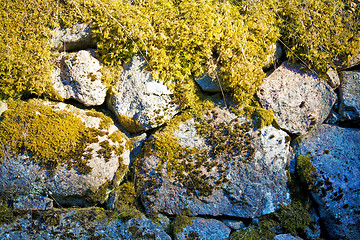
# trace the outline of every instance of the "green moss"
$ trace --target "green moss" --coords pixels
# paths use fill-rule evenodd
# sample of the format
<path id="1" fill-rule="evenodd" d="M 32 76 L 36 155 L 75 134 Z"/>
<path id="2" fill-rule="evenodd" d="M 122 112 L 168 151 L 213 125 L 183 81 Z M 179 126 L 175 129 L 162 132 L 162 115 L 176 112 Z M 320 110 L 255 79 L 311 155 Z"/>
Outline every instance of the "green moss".
<path id="1" fill-rule="evenodd" d="M 309 188 L 307 189 L 312 189 L 316 180 L 317 175 L 316 173 L 316 169 L 313 165 L 312 162 L 312 158 L 309 154 L 307 155 L 302 155 L 298 156 L 296 166 L 296 170 L 299 177 L 300 182 L 304 184 Z"/>
<path id="2" fill-rule="evenodd" d="M 88 145 L 96 141 L 97 131 L 93 129 L 86 128 L 83 122 L 77 117 L 71 113 L 64 111 L 54 111 L 51 107 L 43 105 L 40 101 L 33 100 L 28 102 L 18 101 L 9 101 L 9 109 L 3 113 L 0 125 L 0 138 L 3 144 L 0 148 L 1 160 L 9 154 L 30 153 L 32 159 L 41 166 L 50 170 L 54 170 L 60 163 L 64 163 L 71 167 L 73 167 L 84 174 L 90 173 L 91 169 L 87 164 L 86 154 L 85 150 Z"/>
<path id="3" fill-rule="evenodd" d="M 130 182 L 125 182 L 127 183 L 122 184 L 116 191 L 118 195 L 118 198 L 116 203 L 115 204 L 116 209 L 121 209 L 124 204 L 127 205 L 134 205 L 136 201 L 136 193 L 134 185 Z"/>
<path id="4" fill-rule="evenodd" d="M 171 224 L 171 229 L 173 233 L 175 236 L 179 233 L 183 232 L 184 228 L 188 227 L 186 226 L 192 223 L 192 219 L 195 219 L 191 217 L 188 217 L 187 214 L 189 214 L 189 211 L 186 210 L 181 213 L 181 214 L 177 216 Z"/>
<path id="5" fill-rule="evenodd" d="M 133 206 L 124 204 L 125 205 L 122 205 L 120 209 L 117 209 L 117 211 L 114 215 L 113 218 L 116 220 L 120 220 L 124 222 L 125 222 L 131 219 L 136 219 L 140 218 L 144 216 L 143 213 L 138 210 Z"/>
<path id="6" fill-rule="evenodd" d="M 92 203 L 104 203 L 108 198 L 109 193 L 111 192 L 110 187 L 111 187 L 111 183 L 108 179 L 104 184 L 99 187 L 99 189 L 95 190 L 91 189 L 83 192 L 82 194 L 86 199 L 88 201 Z"/>
<path id="7" fill-rule="evenodd" d="M 10 223 L 14 221 L 15 219 L 14 213 L 12 209 L 10 208 L 6 202 L 2 201 L 0 201 L 0 223 Z"/>
<path id="8" fill-rule="evenodd" d="M 124 115 L 118 115 L 118 119 L 121 126 L 127 131 L 131 133 L 136 133 L 146 130 L 141 125 L 135 118 L 126 116 Z"/>
<path id="9" fill-rule="evenodd" d="M 247 114 L 248 118 L 252 119 L 255 128 L 260 129 L 266 126 L 273 125 L 277 126 L 276 120 L 274 118 L 273 112 L 272 110 L 268 110 L 261 108 L 248 106 L 244 109 Z"/>

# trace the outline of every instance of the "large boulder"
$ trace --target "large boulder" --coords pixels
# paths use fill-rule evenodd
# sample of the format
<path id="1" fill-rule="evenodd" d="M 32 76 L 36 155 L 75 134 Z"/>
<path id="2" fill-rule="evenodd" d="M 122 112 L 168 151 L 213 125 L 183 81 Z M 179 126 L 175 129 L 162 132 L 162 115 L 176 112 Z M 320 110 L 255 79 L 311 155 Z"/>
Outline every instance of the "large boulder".
<path id="1" fill-rule="evenodd" d="M 341 79 L 339 109 L 341 115 L 344 120 L 360 120 L 360 71 L 345 71 L 341 73 Z"/>
<path id="2" fill-rule="evenodd" d="M 110 118 L 101 113 L 88 110 L 84 110 L 62 103 L 54 103 L 31 100 L 33 101 L 12 103 L 8 110 L 3 113 L 0 125 L 0 136 L 3 144 L 1 149 L 2 157 L 0 161 L 0 195 L 8 196 L 24 194 L 32 194 L 49 195 L 59 204 L 82 205 L 94 202 L 103 202 L 106 198 L 113 179 L 123 177 L 126 172 L 130 153 L 127 137 L 117 129 Z"/>
<path id="3" fill-rule="evenodd" d="M 125 66 L 119 82 L 115 87 L 113 94 L 109 97 L 108 106 L 117 116 L 122 126 L 128 131 L 133 133 L 154 128 L 160 126 L 167 120 L 171 119 L 177 112 L 177 105 L 174 104 L 171 97 L 172 93 L 163 83 L 153 80 L 150 72 L 145 69 L 146 65 L 146 61 L 141 56 L 134 56 L 129 64 Z"/>
<path id="4" fill-rule="evenodd" d="M 330 86 L 321 80 L 316 74 L 303 71 L 300 65 L 292 65 L 286 61 L 269 76 L 264 81 L 257 94 L 263 107 L 267 109 L 273 110 L 276 119 L 281 128 L 286 130 L 294 134 L 303 134 L 307 132 L 309 128 L 316 124 L 322 123 L 328 116 L 337 98 L 335 93 Z"/>
<path id="5" fill-rule="evenodd" d="M 287 187 L 287 175 L 285 169 L 291 158 L 288 134 L 271 126 L 266 126 L 261 129 L 255 130 L 247 118 L 239 117 L 227 109 L 217 107 L 212 111 L 208 111 L 201 119 L 192 119 L 177 124 L 177 118 L 164 129 L 153 136 L 151 142 L 147 142 L 143 148 L 144 159 L 138 164 L 139 170 L 138 184 L 142 202 L 146 212 L 160 212 L 172 215 L 178 215 L 185 209 L 189 210 L 191 215 L 232 216 L 248 218 L 259 216 L 273 212 L 281 206 L 289 204 L 289 195 Z"/>
<path id="6" fill-rule="evenodd" d="M 100 71 L 102 67 L 98 59 L 96 59 L 94 50 L 82 50 L 78 52 L 68 53 L 62 53 L 55 59 L 55 66 L 52 71 L 52 75 L 53 87 L 56 93 L 63 99 L 74 99 L 88 106 L 100 105 L 104 103 L 107 90 L 107 86 L 102 81 L 102 74 Z"/>
<path id="7" fill-rule="evenodd" d="M 84 50 L 90 48 L 96 48 L 96 42 L 93 40 L 91 27 L 92 23 L 90 22 L 84 24 L 80 23 L 75 24 L 73 27 L 64 29 L 58 28 L 52 31 L 52 38 L 50 42 L 52 50 L 61 52 L 64 51 L 70 52 L 75 51 Z"/>
<path id="8" fill-rule="evenodd" d="M 360 180 L 359 176 L 360 172 L 360 130 L 354 129 L 343 128 L 336 126 L 324 124 L 317 127 L 307 134 L 302 136 L 295 148 L 298 159 L 302 154 L 302 161 L 307 158 L 314 167 L 309 166 L 301 171 L 309 174 L 303 178 L 314 181 L 312 188 L 311 193 L 319 207 L 319 212 L 326 229 L 332 239 L 357 239 L 360 235 Z"/>
<path id="9" fill-rule="evenodd" d="M 18 218 L 13 223 L 0 224 L 0 233 L 1 239 L 12 240 L 41 239 L 51 240 L 54 239 L 141 239 L 158 239 L 171 240 L 171 238 L 164 230 L 164 229 L 139 213 L 132 215 L 127 215 L 127 218 L 120 217 L 126 214 L 119 212 L 120 220 L 115 214 L 114 218 L 109 217 L 112 213 L 99 208 L 98 207 L 78 209 L 74 208 L 68 209 L 55 209 L 51 211 L 42 212 L 39 215 L 31 214 Z"/>
<path id="10" fill-rule="evenodd" d="M 223 240 L 228 239 L 231 231 L 225 224 L 218 220 L 213 219 L 195 218 L 191 218 L 193 219 L 188 218 L 185 222 L 175 227 L 175 239 L 178 240 L 194 239 L 211 240 L 215 239 L 219 240 Z M 175 223 L 176 225 L 176 220 Z"/>

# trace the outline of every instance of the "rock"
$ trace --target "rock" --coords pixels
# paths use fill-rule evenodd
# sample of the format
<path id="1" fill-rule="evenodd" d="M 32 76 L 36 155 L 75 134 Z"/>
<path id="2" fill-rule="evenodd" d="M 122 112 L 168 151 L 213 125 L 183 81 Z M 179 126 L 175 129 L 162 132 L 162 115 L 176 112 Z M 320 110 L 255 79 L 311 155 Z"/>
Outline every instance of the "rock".
<path id="1" fill-rule="evenodd" d="M 237 230 L 242 229 L 246 227 L 244 223 L 242 221 L 238 220 L 223 219 L 222 222 L 228 227 L 233 230 Z"/>
<path id="2" fill-rule="evenodd" d="M 127 131 L 134 133 L 158 127 L 171 118 L 178 112 L 177 109 L 179 107 L 174 104 L 171 98 L 172 92 L 163 83 L 153 80 L 150 72 L 145 69 L 146 65 L 146 61 L 139 56 L 134 56 L 129 64 L 124 67 L 124 70 L 121 75 L 121 79 L 114 89 L 115 91 L 109 98 L 108 105 L 118 117 L 121 124 Z"/>
<path id="3" fill-rule="evenodd" d="M 46 102 L 35 100 L 28 103 L 22 102 L 16 107 L 17 111 L 24 111 L 29 127 L 23 130 L 24 136 L 29 146 L 19 153 L 8 146 L 6 154 L 0 161 L 0 194 L 10 196 L 20 194 L 31 194 L 50 195 L 58 204 L 73 205 L 86 205 L 93 202 L 103 202 L 107 197 L 107 189 L 113 179 L 122 178 L 126 172 L 129 161 L 130 149 L 128 148 L 127 137 L 117 129 L 110 118 L 98 112 L 87 110 L 82 110 L 67 104 Z M 38 118 L 53 124 L 57 121 L 63 124 L 53 125 L 51 129 L 58 129 L 60 137 L 52 135 L 47 135 L 44 131 L 56 134 L 51 130 L 46 130 L 46 126 L 41 126 L 41 122 L 31 121 Z M 66 138 L 74 134 L 79 134 L 80 142 L 67 142 Z M 72 159 L 59 159 L 52 157 L 45 161 L 54 152 L 59 155 L 64 153 L 64 157 Z M 65 124 L 84 126 L 84 130 L 73 129 Z M 4 120 L 7 125 L 11 123 L 11 117 L 4 117 L 0 125 Z M 51 138 L 59 139 L 61 145 L 55 146 Z M 14 132 L 12 141 L 21 143 L 21 139 L 16 139 L 16 132 Z M 55 116 L 58 111 L 61 117 L 49 120 L 51 116 Z M 88 138 L 80 138 L 87 132 L 93 137 Z M 74 145 L 77 148 L 68 152 L 66 146 L 71 149 Z M 6 138 L 2 135 L 2 142 L 7 142 Z M 15 114 L 5 112 L 4 114 Z M 27 109 L 31 106 L 30 111 Z M 30 145 L 32 143 L 36 146 Z"/>
<path id="4" fill-rule="evenodd" d="M 218 83 L 216 77 L 212 77 L 207 73 L 204 74 L 204 75 L 199 78 L 196 78 L 195 80 L 196 82 L 201 88 L 204 92 L 217 93 L 221 92 L 221 88 L 218 85 Z"/>
<path id="5" fill-rule="evenodd" d="M 3 101 L 0 101 L 0 117 L 2 113 L 8 109 L 7 107 L 7 103 Z"/>
<path id="6" fill-rule="evenodd" d="M 329 68 L 329 69 L 326 74 L 327 74 L 328 78 L 328 82 L 331 87 L 335 89 L 339 87 L 340 85 L 340 78 L 336 70 L 332 68 Z"/>
<path id="7" fill-rule="evenodd" d="M 142 239 L 158 239 L 171 240 L 170 236 L 159 226 L 152 222 L 144 216 L 132 216 L 126 220 L 118 220 L 107 217 L 107 212 L 100 208 L 85 208 L 83 209 L 55 209 L 51 211 L 41 212 L 40 217 L 36 218 L 36 214 L 31 214 L 18 218 L 15 222 L 0 225 L 0 233 L 1 239 L 17 240 L 18 239 L 45 239 L 49 240 L 54 239 Z"/>
<path id="8" fill-rule="evenodd" d="M 324 122 L 324 123 L 329 124 L 336 124 L 341 120 L 341 116 L 336 112 L 332 109 L 329 115 L 325 121 Z"/>
<path id="9" fill-rule="evenodd" d="M 52 38 L 50 42 L 51 48 L 54 51 L 58 51 L 60 52 L 65 51 L 69 52 L 83 50 L 90 48 L 96 48 L 96 42 L 92 39 L 91 22 L 85 24 L 79 23 L 75 24 L 73 28 L 59 29 L 55 29 L 52 33 Z"/>
<path id="10" fill-rule="evenodd" d="M 181 123 L 177 130 L 170 125 L 153 136 L 151 142 L 146 144 L 144 151 L 145 158 L 141 160 L 139 172 L 142 178 L 138 178 L 141 199 L 146 212 L 159 212 L 174 215 L 180 214 L 184 209 L 188 209 L 192 216 L 200 215 L 217 216 L 233 216 L 247 218 L 264 215 L 273 212 L 281 206 L 289 203 L 286 169 L 292 155 L 289 148 L 289 138 L 286 133 L 271 126 L 266 126 L 259 130 L 252 129 L 250 122 L 242 117 L 238 117 L 228 110 L 221 108 L 216 108 L 203 116 L 202 120 L 191 119 Z"/>
<path id="11" fill-rule="evenodd" d="M 358 53 L 353 56 L 349 62 L 348 67 L 348 68 L 353 67 L 360 64 L 360 50 Z"/>
<path id="12" fill-rule="evenodd" d="M 74 99 L 88 106 L 100 105 L 104 103 L 106 95 L 107 87 L 102 81 L 102 75 L 100 71 L 102 67 L 99 61 L 95 58 L 95 54 L 94 50 L 80 50 L 82 51 L 71 53 L 61 53 L 59 57 L 56 60 L 55 66 L 52 73 L 53 88 L 62 99 Z"/>
<path id="13" fill-rule="evenodd" d="M 283 54 L 284 54 L 283 51 L 281 44 L 279 42 L 275 42 L 277 43 L 270 45 L 270 47 L 272 54 L 268 55 L 266 61 L 263 65 L 263 68 L 266 69 L 267 69 L 274 65 L 278 64 L 279 61 Z"/>
<path id="14" fill-rule="evenodd" d="M 330 86 L 322 81 L 317 75 L 303 71 L 300 65 L 293 66 L 287 60 L 269 76 L 264 81 L 257 94 L 263 107 L 274 111 L 274 115 L 280 127 L 294 134 L 303 134 L 307 132 L 309 128 L 324 121 L 331 111 L 333 105 L 336 101 L 336 95 Z"/>
<path id="15" fill-rule="evenodd" d="M 347 65 L 346 60 L 348 59 L 337 59 L 334 63 L 337 69 L 341 69 L 340 70 L 353 67 L 360 64 L 360 50 L 358 53 L 353 56 L 352 57 L 349 61 Z"/>
<path id="16" fill-rule="evenodd" d="M 360 210 L 360 180 L 359 176 L 360 170 L 360 130 L 354 129 L 343 128 L 336 126 L 324 124 L 315 128 L 306 135 L 302 136 L 299 143 L 295 146 L 296 156 L 308 154 L 316 171 L 315 181 L 311 193 L 319 207 L 319 214 L 329 235 L 333 239 L 357 239 L 360 234 L 360 215 L 358 214 Z"/>
<path id="17" fill-rule="evenodd" d="M 176 227 L 175 238 L 176 240 L 195 239 L 211 240 L 216 239 L 220 240 L 222 239 L 226 239 L 229 237 L 231 230 L 224 224 L 221 221 L 213 219 L 193 218 L 195 219 L 191 219 L 189 224 L 187 224 L 180 229 Z M 181 226 L 176 226 L 179 227 Z"/>
<path id="18" fill-rule="evenodd" d="M 21 210 L 37 210 L 42 211 L 51 209 L 53 206 L 53 200 L 49 198 L 44 196 L 38 195 L 28 194 L 30 195 L 24 195 L 17 197 L 13 199 L 13 203 L 14 209 Z"/>
<path id="19" fill-rule="evenodd" d="M 142 133 L 142 134 L 137 135 L 131 138 L 132 146 L 133 144 L 133 149 L 131 153 L 131 158 L 133 159 L 140 155 L 141 153 L 141 149 L 144 142 L 147 138 L 147 134 L 146 133 Z"/>
<path id="20" fill-rule="evenodd" d="M 342 80 L 340 88 L 340 99 L 339 110 L 341 115 L 344 120 L 359 120 L 360 116 L 360 71 L 342 71 L 341 74 L 341 78 Z"/>
<path id="21" fill-rule="evenodd" d="M 274 240 L 302 240 L 302 238 L 292 236 L 291 234 L 279 234 L 281 235 L 276 235 L 274 238 Z"/>

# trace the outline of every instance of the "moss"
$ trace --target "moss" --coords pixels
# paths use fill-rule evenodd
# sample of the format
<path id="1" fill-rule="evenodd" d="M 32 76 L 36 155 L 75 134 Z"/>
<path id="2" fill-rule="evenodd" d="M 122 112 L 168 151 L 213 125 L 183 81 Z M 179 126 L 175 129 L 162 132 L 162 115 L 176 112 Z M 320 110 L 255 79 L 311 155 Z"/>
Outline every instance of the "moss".
<path id="1" fill-rule="evenodd" d="M 0 201 L 0 223 L 10 223 L 14 221 L 15 219 L 14 213 L 12 209 L 10 208 L 6 202 L 2 201 Z"/>
<path id="2" fill-rule="evenodd" d="M 51 107 L 43 105 L 40 101 L 32 100 L 28 102 L 18 101 L 9 101 L 9 109 L 3 113 L 0 125 L 0 139 L 5 144 L 0 147 L 0 152 L 2 159 L 8 154 L 19 154 L 24 152 L 31 154 L 32 159 L 41 166 L 50 170 L 54 170 L 60 163 L 64 163 L 71 167 L 73 167 L 83 174 L 89 173 L 91 169 L 87 164 L 86 154 L 85 150 L 88 145 L 96 141 L 97 131 L 94 129 L 86 128 L 83 122 L 77 117 L 71 113 L 64 111 L 54 111 Z"/>
<path id="3" fill-rule="evenodd" d="M 262 229 L 261 227 L 255 226 L 251 226 L 243 230 L 237 231 L 231 234 L 229 238 L 229 240 L 241 240 L 239 239 L 246 240 L 255 240 L 268 239 L 272 239 L 274 238 L 276 234 L 270 230 L 268 229 Z"/>
<path id="4" fill-rule="evenodd" d="M 134 185 L 130 182 L 127 182 L 123 184 L 115 191 L 118 193 L 118 197 L 117 201 L 115 205 L 116 209 L 121 209 L 121 206 L 125 204 L 126 205 L 134 205 L 136 201 L 136 193 Z"/>
<path id="5" fill-rule="evenodd" d="M 125 222 L 131 219 L 136 219 L 140 218 L 144 216 L 142 212 L 138 210 L 133 206 L 124 204 L 125 205 L 122 205 L 120 209 L 117 209 L 117 211 L 114 215 L 113 218 L 116 220 L 120 220 L 124 222 Z"/>
<path id="6" fill-rule="evenodd" d="M 180 233 L 183 232 L 184 228 L 188 227 L 186 226 L 192 223 L 192 219 L 195 219 L 186 215 L 190 213 L 186 210 L 181 213 L 181 214 L 177 216 L 171 224 L 171 229 L 173 233 L 175 236 Z"/>
<path id="7" fill-rule="evenodd" d="M 300 182 L 304 184 L 309 188 L 307 189 L 312 189 L 316 180 L 317 175 L 316 173 L 316 169 L 313 165 L 312 162 L 312 158 L 309 154 L 307 155 L 302 155 L 298 156 L 296 166 L 296 170 L 299 177 Z"/>
<path id="8" fill-rule="evenodd" d="M 141 125 L 135 118 L 126 116 L 124 115 L 118 115 L 118 119 L 121 126 L 126 130 L 131 133 L 137 133 L 145 130 L 145 128 L 141 126 Z"/>
<path id="9" fill-rule="evenodd" d="M 108 219 L 107 212 L 107 211 L 102 208 L 98 207 L 92 207 L 88 208 L 79 208 L 69 209 L 71 210 L 75 210 L 75 212 L 72 217 L 71 217 L 73 221 L 77 221 L 78 222 L 85 227 L 88 225 L 94 224 L 92 223 L 95 221 L 105 221 Z"/>
<path id="10" fill-rule="evenodd" d="M 111 187 L 111 183 L 108 179 L 104 184 L 99 187 L 100 188 L 96 190 L 90 189 L 88 190 L 83 192 L 82 194 L 86 199 L 88 201 L 92 203 L 104 203 L 108 198 L 109 193 L 111 192 L 110 187 Z"/>
<path id="11" fill-rule="evenodd" d="M 248 118 L 253 120 L 253 124 L 255 128 L 260 129 L 266 126 L 273 125 L 277 126 L 277 124 L 273 114 L 273 111 L 271 110 L 267 110 L 262 108 L 247 106 L 249 107 L 245 107 L 244 109 L 248 117 Z"/>

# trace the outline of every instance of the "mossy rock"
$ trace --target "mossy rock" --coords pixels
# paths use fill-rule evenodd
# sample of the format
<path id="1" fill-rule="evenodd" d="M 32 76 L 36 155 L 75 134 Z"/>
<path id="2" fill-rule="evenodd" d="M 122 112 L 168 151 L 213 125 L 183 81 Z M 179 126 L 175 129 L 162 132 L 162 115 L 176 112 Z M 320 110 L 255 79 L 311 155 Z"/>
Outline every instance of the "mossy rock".
<path id="1" fill-rule="evenodd" d="M 7 101 L 9 110 L 3 112 L 0 124 L 0 137 L 2 142 L 0 166 L 1 172 L 0 189 L 2 194 L 23 194 L 32 193 L 52 195 L 59 203 L 84 204 L 88 202 L 102 202 L 107 196 L 106 182 L 112 181 L 118 169 L 126 173 L 129 162 L 130 145 L 125 134 L 119 131 L 110 118 L 101 113 L 88 110 L 84 110 L 62 103 L 54 103 L 38 100 L 31 100 L 27 102 L 19 101 Z M 93 198 L 85 198 L 90 194 Z M 94 200 L 93 196 L 99 197 Z"/>

